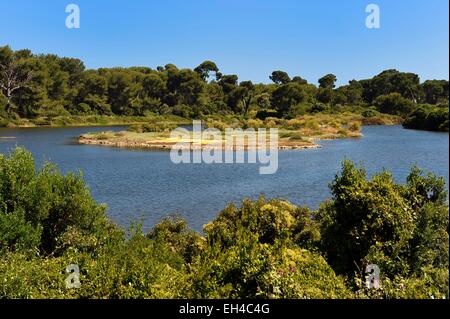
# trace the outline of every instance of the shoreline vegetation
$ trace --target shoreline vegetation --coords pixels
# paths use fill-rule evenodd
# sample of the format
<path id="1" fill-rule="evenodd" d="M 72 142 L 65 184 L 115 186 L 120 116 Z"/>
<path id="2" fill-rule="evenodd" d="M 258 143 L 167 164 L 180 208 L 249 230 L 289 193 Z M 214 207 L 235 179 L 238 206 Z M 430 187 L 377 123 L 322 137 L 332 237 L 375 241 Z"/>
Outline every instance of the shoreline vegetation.
<path id="1" fill-rule="evenodd" d="M 189 124 L 191 120 L 172 115 L 163 116 L 153 115 L 146 116 L 129 116 L 107 115 L 75 115 L 51 117 L 39 117 L 34 119 L 18 118 L 1 123 L 0 127 L 9 128 L 53 128 L 76 127 L 110 126 L 120 126 L 133 125 L 157 121 L 164 122 L 171 125 L 173 124 L 184 125 Z"/>
<path id="2" fill-rule="evenodd" d="M 191 137 L 190 142 L 185 142 L 180 138 L 176 139 L 170 138 L 169 134 L 120 132 L 116 133 L 110 132 L 100 132 L 102 133 L 86 134 L 79 137 L 78 142 L 80 144 L 125 148 L 135 148 L 155 150 L 169 150 L 176 145 L 182 145 L 185 149 L 194 150 L 220 149 L 225 151 L 248 150 L 256 150 L 270 147 L 269 141 L 264 144 L 259 144 L 256 134 L 256 143 L 250 146 L 246 138 L 240 149 L 235 144 L 227 145 L 224 139 L 196 139 Z M 296 140 L 292 141 L 288 138 L 281 138 L 278 142 L 277 150 L 309 149 L 320 148 L 320 146 L 309 140 Z"/>
<path id="3" fill-rule="evenodd" d="M 355 114 L 343 114 L 337 115 L 317 114 L 313 116 L 308 115 L 292 119 L 267 118 L 264 120 L 228 118 L 226 122 L 212 118 L 205 120 L 206 128 L 215 128 L 222 132 L 227 128 L 253 129 L 256 131 L 260 128 L 277 128 L 279 131 L 278 150 L 312 149 L 322 147 L 315 142 L 322 140 L 349 138 L 359 138 L 363 136 L 361 132 L 361 123 L 380 124 L 396 124 L 401 120 L 397 117 L 387 115 L 368 121 Z M 171 138 L 170 131 L 177 126 L 162 122 L 154 121 L 150 123 L 134 125 L 130 127 L 128 131 L 88 133 L 79 136 L 78 143 L 82 144 L 129 148 L 138 148 L 160 150 L 169 150 L 173 146 L 183 142 L 181 138 Z M 221 139 L 206 139 L 194 140 L 191 136 L 190 143 L 187 147 L 192 150 L 195 144 L 200 149 L 217 147 L 223 150 L 236 150 L 235 146 L 228 145 L 222 135 Z M 257 138 L 257 142 L 252 148 L 258 149 L 267 146 L 269 141 L 264 145 L 260 145 Z M 248 141 L 246 138 L 243 146 L 244 150 L 249 150 Z"/>
<path id="4" fill-rule="evenodd" d="M 205 61 L 193 69 L 181 69 L 171 63 L 153 68 L 144 66 L 86 69 L 82 60 L 50 54 L 35 54 L 26 49 L 14 51 L 8 46 L 1 46 L 0 51 L 0 127 L 55 127 L 101 125 L 125 125 L 149 122 L 156 117 L 159 122 L 181 122 L 185 120 L 212 118 L 225 123 L 229 118 L 236 118 L 241 121 L 291 120 L 306 116 L 341 116 L 349 113 L 361 115 L 363 125 L 385 123 L 387 116 L 398 117 L 397 123 L 404 123 L 406 128 L 414 128 L 426 130 L 448 131 L 449 80 L 427 80 L 422 82 L 417 74 L 390 69 L 382 72 L 369 79 L 351 80 L 346 85 L 336 86 L 337 78 L 332 74 L 326 74 L 314 84 L 297 75 L 291 77 L 286 71 L 274 70 L 268 78 L 272 83 L 255 83 L 245 80 L 241 82 L 236 74 L 223 74 L 213 61 Z"/>
<path id="5" fill-rule="evenodd" d="M 436 299 L 449 298 L 449 215 L 445 180 L 413 167 L 404 184 L 398 184 L 386 169 L 369 178 L 364 168 L 346 160 L 330 184 L 331 197 L 316 210 L 294 205 L 282 199 L 245 199 L 238 205 L 230 204 L 203 228 L 203 234 L 191 230 L 186 221 L 176 216 L 168 216 L 146 233 L 139 224 L 132 224 L 127 231 L 108 219 L 105 206 L 94 201 L 80 173 L 62 175 L 55 165 L 48 163 L 38 169 L 30 152 L 18 147 L 9 154 L 0 154 L 0 298 L 48 299 L 123 299 L 143 298 L 244 299 Z M 380 270 L 380 289 L 366 287 L 366 265 L 377 265 Z M 68 265 L 78 265 L 80 272 L 80 286 L 76 290 L 66 287 Z"/>

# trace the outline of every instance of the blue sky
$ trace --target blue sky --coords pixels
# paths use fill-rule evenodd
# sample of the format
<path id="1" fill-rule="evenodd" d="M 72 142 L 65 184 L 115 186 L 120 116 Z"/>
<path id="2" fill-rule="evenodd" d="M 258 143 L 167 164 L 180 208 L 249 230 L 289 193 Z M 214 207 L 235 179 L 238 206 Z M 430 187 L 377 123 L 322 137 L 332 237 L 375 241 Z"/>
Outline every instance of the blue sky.
<path id="1" fill-rule="evenodd" d="M 89 68 L 143 65 L 153 67 L 173 63 L 180 67 L 193 68 L 206 59 L 215 61 L 224 74 L 237 74 L 240 80 L 251 80 L 257 82 L 270 82 L 268 77 L 273 70 L 286 70 L 291 76 L 299 75 L 314 83 L 324 74 L 333 73 L 337 75 L 339 84 L 344 84 L 351 80 L 371 77 L 385 69 L 393 68 L 418 73 L 422 79 L 449 79 L 449 0 L 244 0 L 53 0 L 0 0 L 0 45 L 9 45 L 14 49 L 28 48 L 37 53 L 53 53 L 82 59 Z M 70 30 L 65 27 L 65 6 L 71 3 L 79 4 L 81 12 L 81 29 Z M 367 29 L 365 25 L 365 7 L 371 3 L 379 4 L 381 12 L 381 29 Z"/>

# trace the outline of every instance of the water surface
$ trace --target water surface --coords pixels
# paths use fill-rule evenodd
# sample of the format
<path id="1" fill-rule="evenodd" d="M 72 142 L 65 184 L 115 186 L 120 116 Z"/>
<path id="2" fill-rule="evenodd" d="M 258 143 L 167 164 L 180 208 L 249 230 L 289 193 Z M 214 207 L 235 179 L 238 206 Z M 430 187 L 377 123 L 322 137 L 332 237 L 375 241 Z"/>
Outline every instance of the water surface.
<path id="1" fill-rule="evenodd" d="M 245 197 L 257 198 L 261 193 L 269 197 L 279 197 L 287 199 L 294 203 L 317 208 L 319 204 L 330 196 L 328 185 L 340 168 L 340 162 L 345 158 L 364 163 L 370 175 L 384 168 L 391 170 L 396 180 L 403 183 L 411 166 L 415 164 L 445 178 L 448 186 L 449 176 L 449 134 L 401 129 L 400 126 L 371 126 L 363 128 L 364 137 L 360 139 L 349 139 L 320 142 L 324 148 L 313 150 L 280 151 L 279 156 L 279 169 L 275 175 L 259 175 L 259 164 L 186 164 L 176 165 L 171 162 L 168 152 L 124 149 L 85 145 L 77 145 L 73 138 L 87 132 L 108 130 L 121 131 L 126 127 L 40 128 L 20 129 L 0 129 L 0 153 L 6 153 L 17 145 L 24 146 L 33 153 L 38 165 L 47 160 L 57 163 L 62 173 L 81 169 L 96 201 L 108 204 L 108 214 L 117 223 L 124 226 L 135 220 L 143 220 L 145 228 L 149 228 L 166 215 L 176 213 L 186 218 L 192 227 L 199 230 L 230 202 L 238 202 Z"/>

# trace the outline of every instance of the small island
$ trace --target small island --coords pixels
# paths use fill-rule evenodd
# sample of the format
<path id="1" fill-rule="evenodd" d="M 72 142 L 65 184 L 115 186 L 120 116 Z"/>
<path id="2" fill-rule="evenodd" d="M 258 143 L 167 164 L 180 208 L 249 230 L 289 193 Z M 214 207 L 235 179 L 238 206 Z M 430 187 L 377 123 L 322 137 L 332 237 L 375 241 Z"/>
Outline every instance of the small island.
<path id="1" fill-rule="evenodd" d="M 227 128 L 236 129 L 254 129 L 256 133 L 259 128 L 269 129 L 278 128 L 278 150 L 312 149 L 321 147 L 316 141 L 323 140 L 346 138 L 357 138 L 362 137 L 361 128 L 361 121 L 353 116 L 343 116 L 335 117 L 323 116 L 305 116 L 289 120 L 273 118 L 268 118 L 263 121 L 257 119 L 228 121 L 229 123 L 212 119 L 205 120 L 206 128 L 214 128 L 223 133 Z M 171 132 L 178 125 L 162 122 L 152 122 L 152 123 L 132 125 L 127 131 L 115 132 L 110 131 L 84 134 L 78 137 L 79 144 L 101 145 L 113 147 L 136 148 L 159 150 L 170 150 L 172 146 L 179 144 L 186 144 L 184 139 L 180 136 L 171 136 Z M 226 142 L 222 133 L 219 138 L 209 137 L 205 138 L 193 136 L 192 130 L 189 135 L 190 144 L 185 146 L 191 149 L 219 148 L 223 150 L 237 150 L 236 146 L 231 147 Z M 256 139 L 256 144 L 251 144 L 245 137 L 243 146 L 245 150 L 256 148 L 257 149 L 269 146 L 269 139 L 265 139 L 267 143 L 263 145 Z"/>

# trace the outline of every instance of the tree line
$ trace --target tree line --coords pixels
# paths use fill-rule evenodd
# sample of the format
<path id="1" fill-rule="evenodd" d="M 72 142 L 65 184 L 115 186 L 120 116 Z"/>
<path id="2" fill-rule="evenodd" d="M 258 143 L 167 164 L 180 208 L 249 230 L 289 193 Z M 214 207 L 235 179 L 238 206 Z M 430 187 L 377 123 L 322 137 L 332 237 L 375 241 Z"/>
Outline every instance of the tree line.
<path id="1" fill-rule="evenodd" d="M 421 105 L 434 105 L 448 115 L 449 80 L 428 80 L 422 83 L 417 74 L 402 72 L 393 69 L 384 71 L 370 79 L 352 80 L 346 85 L 336 87 L 337 76 L 328 74 L 319 79 L 317 85 L 308 82 L 300 76 L 292 76 L 281 70 L 274 71 L 269 78 L 273 83 L 267 84 L 239 81 L 238 75 L 222 73 L 214 62 L 206 61 L 193 69 L 180 69 L 173 64 L 153 68 L 145 67 L 87 69 L 81 60 L 49 54 L 33 54 L 29 49 L 14 51 L 8 46 L 0 47 L 0 116 L 29 118 L 68 115 L 112 115 L 143 116 L 149 112 L 162 115 L 172 114 L 187 118 L 196 118 L 213 114 L 234 114 L 242 116 L 275 117 L 295 117 L 306 113 L 325 112 L 338 112 L 346 107 L 364 107 L 369 112 L 378 112 L 399 115 L 406 118 Z"/>

